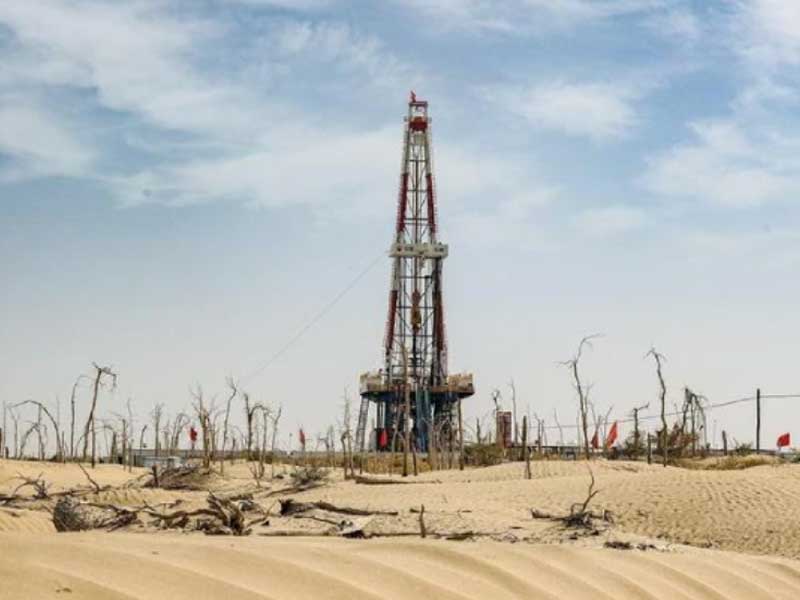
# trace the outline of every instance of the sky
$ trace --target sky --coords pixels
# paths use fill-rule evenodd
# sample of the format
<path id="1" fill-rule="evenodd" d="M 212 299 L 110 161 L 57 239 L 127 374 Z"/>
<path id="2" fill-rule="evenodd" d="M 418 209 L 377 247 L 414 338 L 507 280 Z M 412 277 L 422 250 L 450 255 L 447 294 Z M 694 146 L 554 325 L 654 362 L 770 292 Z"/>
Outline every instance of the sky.
<path id="1" fill-rule="evenodd" d="M 651 346 L 664 355 L 669 408 L 682 401 L 684 385 L 718 403 L 756 394 L 800 393 L 796 364 L 800 253 L 800 158 L 800 4 L 783 0 L 144 0 L 3 0 L 0 11 L 0 400 L 10 404 L 31 398 L 65 409 L 73 381 L 93 364 L 111 365 L 119 375 L 117 390 L 101 393 L 100 413 L 121 412 L 130 398 L 141 423 L 158 402 L 173 414 L 190 406 L 189 386 L 200 384 L 208 397 L 223 403 L 229 375 L 257 400 L 283 407 L 284 445 L 299 427 L 318 433 L 339 420 L 345 394 L 357 402 L 359 373 L 379 367 L 389 281 L 389 257 L 399 172 L 403 119 L 410 90 L 430 102 L 442 240 L 451 246 L 443 273 L 451 372 L 473 371 L 477 394 L 463 405 L 469 426 L 492 411 L 491 391 L 498 388 L 508 409 L 513 378 L 519 412 L 574 425 L 577 399 L 565 366 L 584 334 L 602 333 L 580 362 L 596 411 L 624 420 L 633 407 L 659 401 Z M 754 405 L 744 403 L 710 412 L 708 437 L 718 444 L 723 428 L 740 442 L 754 439 Z M 771 448 L 778 433 L 800 431 L 800 399 L 770 399 L 764 405 L 762 446 Z M 84 411 L 89 389 L 77 393 Z"/>

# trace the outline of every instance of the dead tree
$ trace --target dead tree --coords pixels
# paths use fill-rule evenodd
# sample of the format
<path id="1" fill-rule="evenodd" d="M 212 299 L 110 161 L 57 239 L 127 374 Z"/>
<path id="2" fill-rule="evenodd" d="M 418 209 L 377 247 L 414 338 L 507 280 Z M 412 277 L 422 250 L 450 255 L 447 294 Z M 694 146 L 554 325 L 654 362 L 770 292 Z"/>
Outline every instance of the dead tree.
<path id="1" fill-rule="evenodd" d="M 527 416 L 523 416 L 522 431 L 522 437 L 523 459 L 525 463 L 525 479 L 531 479 L 530 456 L 528 444 L 528 423 Z"/>
<path id="2" fill-rule="evenodd" d="M 274 479 L 275 475 L 276 452 L 277 436 L 279 430 L 278 425 L 282 412 L 282 406 L 279 404 L 277 410 L 272 418 L 272 427 L 271 450 L 272 457 L 271 466 L 271 478 Z"/>
<path id="3" fill-rule="evenodd" d="M 588 460 L 591 456 L 589 445 L 588 428 L 589 394 L 591 386 L 586 386 L 581 383 L 579 372 L 579 364 L 585 347 L 592 349 L 591 340 L 602 336 L 599 334 L 592 334 L 583 338 L 580 342 L 576 354 L 572 359 L 562 362 L 561 364 L 568 367 L 572 374 L 574 381 L 574 387 L 578 394 L 579 403 L 580 423 L 583 434 L 584 449 L 585 457 Z"/>
<path id="4" fill-rule="evenodd" d="M 649 408 L 649 403 L 638 407 L 633 408 L 634 429 L 633 452 L 634 458 L 638 458 L 639 452 L 641 445 L 640 441 L 639 416 L 639 411 L 645 409 Z"/>
<path id="5" fill-rule="evenodd" d="M 515 445 L 519 442 L 519 433 L 517 417 L 516 391 L 515 384 L 513 378 L 509 380 L 509 386 L 511 390 L 512 412 L 513 429 L 514 435 L 513 439 Z"/>
<path id="6" fill-rule="evenodd" d="M 225 454 L 227 446 L 229 431 L 229 419 L 232 400 L 237 396 L 238 392 L 236 383 L 232 377 L 227 377 L 226 384 L 231 392 L 227 400 L 224 420 L 223 424 L 222 441 L 222 456 L 220 462 L 220 472 L 224 475 L 224 470 Z"/>
<path id="7" fill-rule="evenodd" d="M 559 446 L 564 446 L 563 429 L 558 418 L 557 410 L 554 408 L 553 412 L 554 416 L 554 420 L 558 429 L 559 433 Z"/>
<path id="8" fill-rule="evenodd" d="M 264 407 L 259 403 L 252 405 L 251 406 L 249 393 L 244 392 L 242 394 L 245 407 L 246 427 L 247 439 L 246 437 L 247 451 L 247 460 L 252 460 L 253 428 L 253 423 L 256 413 Z"/>
<path id="9" fill-rule="evenodd" d="M 351 434 L 352 426 L 351 403 L 347 388 L 345 386 L 343 397 L 343 411 L 342 420 L 340 424 L 341 439 L 343 450 L 343 463 L 345 480 L 355 476 L 352 454 L 352 436 Z M 395 437 L 399 429 L 395 426 Z"/>
<path id="10" fill-rule="evenodd" d="M 536 434 L 535 443 L 537 447 L 537 455 L 542 456 L 543 454 L 543 445 L 547 445 L 545 440 L 546 432 L 545 422 L 543 418 L 539 418 L 537 413 L 533 412 L 533 421 L 529 415 L 524 418 L 527 419 L 529 429 L 528 436 L 530 439 L 530 429 L 535 419 L 536 423 Z"/>
<path id="11" fill-rule="evenodd" d="M 261 410 L 262 416 L 262 421 L 261 442 L 259 456 L 259 468 L 262 475 L 265 471 L 265 464 L 267 453 L 268 425 L 269 419 L 269 410 L 265 408 Z M 273 457 L 273 463 L 274 461 L 274 455 Z"/>
<path id="12" fill-rule="evenodd" d="M 29 438 L 32 433 L 38 432 L 39 428 L 39 423 L 30 421 L 29 423 L 29 427 L 23 434 L 20 443 L 18 451 L 19 455 L 18 458 L 25 458 L 25 450 Z"/>
<path id="13" fill-rule="evenodd" d="M 112 389 L 116 388 L 117 380 L 117 374 L 113 372 L 110 366 L 100 367 L 97 363 L 93 363 L 95 374 L 93 385 L 93 396 L 89 414 L 84 430 L 83 460 L 86 460 L 88 449 L 89 436 L 91 433 L 91 441 L 92 447 L 91 462 L 93 469 L 96 464 L 96 433 L 95 414 L 99 389 L 102 385 L 102 380 L 104 376 L 110 377 L 112 381 Z"/>
<path id="14" fill-rule="evenodd" d="M 502 395 L 500 389 L 493 389 L 491 396 L 494 406 L 495 442 L 498 447 L 502 447 L 504 440 L 503 441 L 504 433 L 500 429 L 499 415 L 502 410 Z"/>
<path id="15" fill-rule="evenodd" d="M 211 415 L 213 411 L 213 400 L 211 406 L 206 406 L 202 388 L 198 383 L 194 389 L 190 389 L 190 393 L 194 400 L 193 406 L 201 429 L 203 449 L 203 467 L 207 468 L 210 467 L 213 451 L 213 425 Z"/>
<path id="16" fill-rule="evenodd" d="M 18 403 L 12 406 L 12 408 L 17 408 L 27 404 L 31 404 L 37 406 L 39 411 L 39 417 L 37 429 L 41 430 L 41 414 L 46 415 L 51 422 L 54 428 L 56 436 L 56 444 L 57 450 L 56 459 L 61 461 L 63 454 L 63 449 L 61 445 L 61 437 L 59 428 L 57 422 L 45 405 L 38 401 L 29 399 Z M 40 432 L 40 454 L 42 454 L 41 431 Z"/>
<path id="17" fill-rule="evenodd" d="M 13 422 L 14 432 L 13 445 L 13 455 L 14 459 L 19 458 L 19 420 L 20 416 L 12 407 L 8 407 L 8 413 L 11 418 Z"/>
<path id="18" fill-rule="evenodd" d="M 70 398 L 71 421 L 70 426 L 70 447 L 69 452 L 71 460 L 75 458 L 75 428 L 76 406 L 76 395 L 77 389 L 81 381 L 85 379 L 90 379 L 88 375 L 82 374 L 81 373 L 75 381 L 72 387 Z"/>
<path id="19" fill-rule="evenodd" d="M 171 454 L 177 450 L 180 444 L 180 435 L 189 424 L 190 422 L 190 416 L 184 412 L 179 412 L 174 418 L 167 446 L 167 450 Z M 166 428 L 170 428 L 169 423 L 168 423 Z"/>
<path id="20" fill-rule="evenodd" d="M 662 428 L 660 433 L 662 449 L 662 464 L 666 468 L 668 460 L 668 428 L 666 418 L 665 404 L 667 391 L 662 371 L 662 362 L 667 359 L 653 347 L 644 357 L 652 356 L 656 364 L 656 370 L 660 388 L 660 411 Z"/>
<path id="21" fill-rule="evenodd" d="M 698 424 L 705 434 L 706 426 L 706 420 L 705 409 L 703 408 L 702 401 L 707 399 L 703 396 L 695 393 L 686 386 L 684 389 L 684 403 L 682 410 L 681 434 L 685 437 L 687 425 L 691 427 L 690 440 L 692 458 L 696 455 L 698 435 L 697 431 Z M 702 425 L 697 422 L 698 416 L 702 421 Z"/>
<path id="22" fill-rule="evenodd" d="M 139 448 L 142 449 L 145 447 L 144 437 L 146 432 L 148 428 L 148 424 L 144 424 L 140 432 L 139 443 Z"/>
<path id="23" fill-rule="evenodd" d="M 160 446 L 161 446 L 159 437 L 161 433 L 161 423 L 164 405 L 161 403 L 156 403 L 150 414 L 153 425 L 154 447 L 154 456 L 159 458 L 160 452 Z"/>

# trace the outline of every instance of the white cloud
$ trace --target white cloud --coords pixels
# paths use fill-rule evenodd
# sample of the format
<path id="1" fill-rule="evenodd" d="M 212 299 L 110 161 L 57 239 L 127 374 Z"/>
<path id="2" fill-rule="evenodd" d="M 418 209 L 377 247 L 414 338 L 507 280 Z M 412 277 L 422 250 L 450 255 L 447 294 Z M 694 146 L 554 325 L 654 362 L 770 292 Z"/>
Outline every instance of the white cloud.
<path id="1" fill-rule="evenodd" d="M 639 209 L 621 205 L 612 205 L 603 207 L 585 210 L 576 216 L 573 221 L 573 225 L 581 231 L 592 236 L 603 237 L 624 233 L 638 229 L 645 225 L 646 221 L 645 212 Z"/>
<path id="2" fill-rule="evenodd" d="M 336 1 L 334 0 L 225 0 L 227 3 L 247 5 L 303 11 L 317 10 L 328 7 Z"/>
<path id="3" fill-rule="evenodd" d="M 663 0 L 508 0 L 501 2 L 493 0 L 396 0 L 397 2 L 422 13 L 431 26 L 441 29 L 454 29 L 479 32 L 512 33 L 549 33 L 556 27 L 569 27 L 588 21 L 608 19 L 616 16 L 643 13 L 658 9 L 664 5 Z"/>
<path id="4" fill-rule="evenodd" d="M 647 170 L 641 181 L 647 189 L 662 195 L 730 207 L 757 207 L 768 203 L 794 202 L 800 194 L 800 162 L 795 157 L 800 146 L 800 124 L 795 117 L 799 98 L 795 81 L 800 60 L 800 3 L 781 0 L 742 0 L 732 5 L 727 19 L 715 28 L 715 44 L 723 43 L 736 60 L 737 74 L 744 82 L 730 103 L 726 116 L 689 123 L 690 138 L 649 158 Z"/>
<path id="5" fill-rule="evenodd" d="M 147 203 L 187 204 L 234 200 L 256 207 L 306 206 L 312 209 L 318 219 L 326 221 L 384 220 L 396 197 L 402 134 L 400 122 L 364 132 L 350 133 L 304 129 L 285 130 L 273 148 L 259 149 L 218 158 L 170 165 L 113 180 L 121 201 L 128 205 Z M 462 236 L 463 226 L 479 215 L 487 229 L 475 242 L 487 235 L 507 236 L 510 230 L 519 232 L 518 241 L 525 237 L 522 233 L 536 210 L 548 205 L 558 197 L 559 190 L 536 179 L 530 166 L 512 158 L 487 158 L 475 150 L 450 143 L 437 144 L 434 166 L 436 186 L 446 232 L 453 226 Z"/>
<path id="6" fill-rule="evenodd" d="M 27 77 L 45 84 L 58 84 L 95 90 L 99 102 L 109 108 L 134 114 L 155 126 L 175 130 L 223 135 L 247 133 L 257 113 L 254 99 L 249 97 L 247 91 L 220 81 L 210 81 L 190 66 L 187 56 L 200 40 L 210 41 L 219 32 L 207 23 L 187 21 L 177 22 L 157 10 L 158 3 L 136 3 L 58 2 L 42 0 L 34 3 L 22 2 L 0 2 L 0 21 L 12 31 L 19 49 L 16 56 L 29 71 Z M 225 110 L 236 106 L 236 111 Z"/>
<path id="7" fill-rule="evenodd" d="M 364 178 L 365 171 L 352 168 L 388 151 L 391 165 L 396 167 L 400 132 L 393 132 L 391 146 L 383 144 L 384 132 L 358 125 L 355 131 L 328 130 L 316 115 L 307 114 L 247 77 L 225 76 L 213 71 L 198 58 L 207 44 L 221 43 L 221 56 L 230 51 L 223 37 L 231 23 L 222 19 L 215 23 L 191 18 L 177 19 L 160 0 L 143 0 L 131 3 L 44 0 L 0 3 L 0 24 L 11 32 L 0 40 L 0 47 L 9 51 L 0 68 L 0 89 L 18 89 L 18 105 L 25 105 L 30 95 L 43 89 L 52 91 L 50 98 L 58 98 L 60 89 L 75 88 L 104 108 L 121 113 L 127 124 L 120 139 L 138 140 L 137 148 L 158 156 L 159 162 L 133 176 L 116 173 L 94 174 L 97 179 L 107 182 L 126 203 L 153 202 L 195 202 L 234 198 L 262 205 L 330 202 L 330 185 L 351 198 L 360 195 L 355 177 Z M 296 78 L 295 67 L 323 70 L 318 87 L 343 86 L 357 80 L 362 97 L 378 85 L 395 85 L 406 70 L 374 36 L 360 34 L 350 26 L 333 23 L 309 23 L 283 18 L 267 20 L 268 35 L 247 41 L 259 45 L 257 60 L 251 48 L 243 52 L 247 60 L 276 67 L 287 78 Z M 43 148 L 29 174 L 72 171 L 86 165 L 86 150 L 67 143 L 68 135 L 50 119 L 46 124 L 53 133 L 55 154 Z M 151 147 L 171 132 L 181 132 L 179 152 L 159 152 Z M 34 156 L 31 137 L 24 141 L 6 140 L 6 152 L 26 153 L 29 164 Z M 368 169 L 366 188 L 378 177 L 379 169 Z M 80 103 L 88 125 L 94 105 Z M 237 64 L 239 72 L 247 73 L 253 64 Z M 186 159 L 193 147 L 200 159 Z M 163 144 L 173 149 L 179 146 L 167 139 Z M 47 145 L 46 135 L 38 140 Z"/>
<path id="8" fill-rule="evenodd" d="M 505 109 L 524 118 L 534 127 L 557 131 L 576 136 L 587 136 L 596 140 L 620 137 L 626 134 L 637 125 L 638 120 L 633 103 L 641 95 L 640 91 L 624 83 L 616 84 L 587 82 L 573 83 L 562 80 L 525 87 L 509 87 L 486 91 L 486 98 L 499 104 Z"/>
<path id="9" fill-rule="evenodd" d="M 684 8 L 680 8 L 654 14 L 646 20 L 645 25 L 652 31 L 657 34 L 670 39 L 674 38 L 682 43 L 687 43 L 692 44 L 698 41 L 703 32 L 703 25 L 694 12 Z"/>
<path id="10" fill-rule="evenodd" d="M 734 21 L 735 34 L 730 41 L 732 47 L 740 51 L 746 59 L 753 62 L 757 68 L 777 67 L 782 64 L 800 64 L 800 3 L 787 0 L 745 0 L 738 5 L 739 10 Z"/>
<path id="11" fill-rule="evenodd" d="M 345 23 L 331 22 L 315 22 L 291 20 L 277 22 L 268 33 L 272 43 L 271 48 L 283 59 L 303 60 L 315 63 L 336 66 L 340 72 L 358 73 L 361 83 L 366 80 L 372 85 L 388 85 L 394 87 L 408 84 L 409 79 L 419 81 L 420 77 L 419 69 L 413 73 L 385 47 L 381 40 L 374 36 L 361 34 Z"/>
<path id="12" fill-rule="evenodd" d="M 650 160 L 648 170 L 643 179 L 644 186 L 659 194 L 691 198 L 713 204 L 743 207 L 760 205 L 766 202 L 792 199 L 800 190 L 800 173 L 782 166 L 780 161 L 775 161 L 774 149 L 754 139 L 733 120 L 696 122 L 690 126 L 695 138 L 693 142 L 681 144 Z"/>
<path id="13" fill-rule="evenodd" d="M 687 247 L 696 262 L 716 261 L 720 258 L 731 259 L 738 261 L 757 261 L 759 269 L 782 270 L 789 268 L 796 269 L 800 263 L 800 233 L 790 229 L 771 229 L 731 231 L 718 230 L 714 231 L 691 231 L 682 237 L 682 244 Z"/>
<path id="14" fill-rule="evenodd" d="M 0 153 L 10 156 L 12 160 L 10 166 L 0 171 L 0 176 L 4 179 L 52 175 L 63 176 L 76 176 L 84 174 L 94 158 L 92 153 L 62 121 L 40 108 L 31 105 L 25 106 L 8 98 L 0 98 Z"/>
<path id="15" fill-rule="evenodd" d="M 170 165 L 162 168 L 146 171 L 118 182 L 123 201 L 129 204 L 156 202 L 179 204 L 232 200 L 243 201 L 255 206 L 278 207 L 293 205 L 309 205 L 321 213 L 328 211 L 344 213 L 354 210 L 367 210 L 378 196 L 392 196 L 391 188 L 397 177 L 396 168 L 399 151 L 399 136 L 396 127 L 360 133 L 348 134 L 310 130 L 284 131 L 280 143 L 226 156 Z M 355 168 L 369 163 L 370 169 Z"/>

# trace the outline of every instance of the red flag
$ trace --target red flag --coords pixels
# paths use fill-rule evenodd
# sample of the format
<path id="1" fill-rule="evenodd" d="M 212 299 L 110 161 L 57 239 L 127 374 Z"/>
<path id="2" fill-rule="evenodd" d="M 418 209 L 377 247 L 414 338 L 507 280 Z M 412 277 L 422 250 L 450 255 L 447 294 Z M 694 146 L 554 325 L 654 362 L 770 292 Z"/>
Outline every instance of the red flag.
<path id="1" fill-rule="evenodd" d="M 606 440 L 606 447 L 611 448 L 617 439 L 618 435 L 618 424 L 616 420 L 612 426 L 609 432 L 608 436 Z"/>
<path id="2" fill-rule="evenodd" d="M 594 450 L 599 448 L 599 439 L 597 429 L 591 439 L 591 446 Z"/>
<path id="3" fill-rule="evenodd" d="M 196 442 L 197 438 L 197 431 L 194 427 L 190 427 L 189 434 L 191 443 L 192 442 Z"/>
<path id="4" fill-rule="evenodd" d="M 305 434 L 302 428 L 300 428 L 299 431 L 299 439 L 301 446 L 305 447 L 306 441 L 306 440 Z"/>
<path id="5" fill-rule="evenodd" d="M 388 433 L 386 429 L 381 429 L 380 435 L 379 438 L 379 448 L 385 448 L 388 444 Z"/>
<path id="6" fill-rule="evenodd" d="M 787 432 L 777 438 L 777 446 L 778 448 L 785 447 L 789 446 L 791 444 L 790 437 L 790 433 Z"/>

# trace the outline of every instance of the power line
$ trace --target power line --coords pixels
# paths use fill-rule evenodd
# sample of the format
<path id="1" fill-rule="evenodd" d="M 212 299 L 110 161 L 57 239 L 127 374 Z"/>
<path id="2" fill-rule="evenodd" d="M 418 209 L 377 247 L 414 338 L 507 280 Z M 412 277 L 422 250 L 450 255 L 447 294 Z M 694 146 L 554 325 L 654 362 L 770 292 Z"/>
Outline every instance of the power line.
<path id="1" fill-rule="evenodd" d="M 243 385 L 262 373 L 277 360 L 282 356 L 331 310 L 352 289 L 374 268 L 385 255 L 385 252 L 381 252 L 340 291 L 327 303 L 304 325 L 300 328 L 296 334 L 292 337 L 262 365 L 247 375 L 241 378 L 240 383 Z"/>
<path id="2" fill-rule="evenodd" d="M 756 396 L 750 396 L 708 405 L 704 408 L 707 410 L 724 407 L 746 402 L 755 402 Z M 560 426 L 554 425 L 544 427 L 550 430 L 578 429 L 578 425 L 569 424 Z M 784 395 L 762 395 L 761 399 L 770 398 L 783 398 L 796 397 L 800 398 L 800 395 L 788 394 Z M 646 415 L 638 417 L 638 421 L 647 421 L 661 418 L 660 414 Z M 683 415 L 683 411 L 673 411 L 665 413 L 664 417 L 671 417 Z M 619 419 L 615 420 L 618 424 L 632 423 L 636 420 L 632 418 Z"/>

